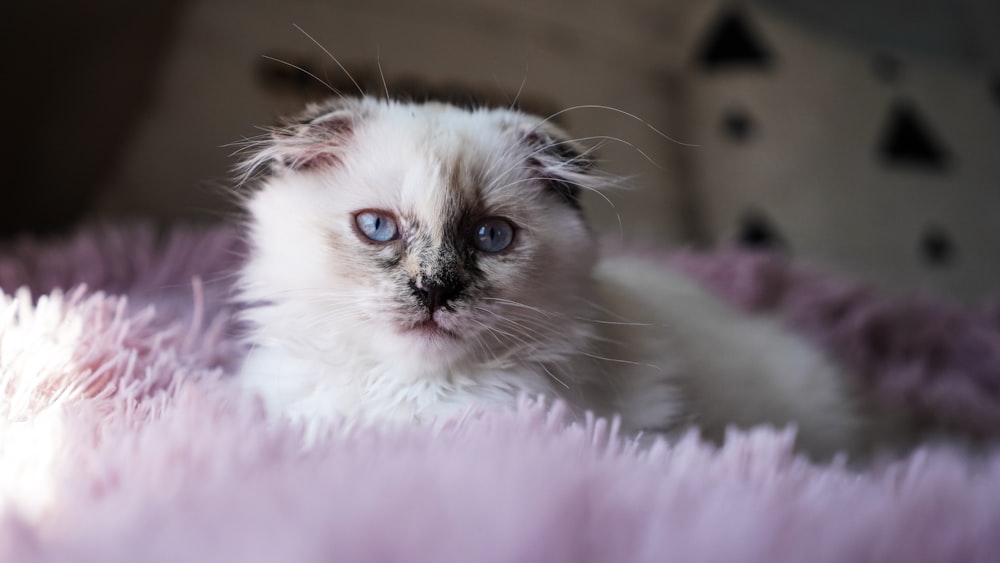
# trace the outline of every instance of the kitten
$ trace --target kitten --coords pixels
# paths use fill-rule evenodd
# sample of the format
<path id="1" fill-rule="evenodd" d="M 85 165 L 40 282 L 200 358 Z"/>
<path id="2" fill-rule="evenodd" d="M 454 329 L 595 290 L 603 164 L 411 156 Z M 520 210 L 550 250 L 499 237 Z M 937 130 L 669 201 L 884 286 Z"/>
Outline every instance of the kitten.
<path id="1" fill-rule="evenodd" d="M 246 202 L 251 251 L 238 284 L 253 345 L 238 380 L 263 398 L 268 409 L 304 421 L 315 430 L 331 419 L 440 422 L 476 404 L 513 405 L 520 394 L 559 397 L 575 411 L 620 417 L 625 432 L 668 433 L 697 424 L 708 437 L 720 438 L 727 425 L 797 424 L 800 447 L 819 456 L 856 445 L 860 422 L 842 374 L 818 352 L 771 320 L 742 316 L 678 274 L 650 261 L 620 256 L 601 257 L 581 212 L 579 192 L 604 188 L 605 180 L 579 148 L 547 120 L 509 110 L 466 110 L 443 104 L 412 104 L 363 98 L 337 100 L 311 107 L 259 144 L 244 165 L 247 174 L 267 169 Z"/>

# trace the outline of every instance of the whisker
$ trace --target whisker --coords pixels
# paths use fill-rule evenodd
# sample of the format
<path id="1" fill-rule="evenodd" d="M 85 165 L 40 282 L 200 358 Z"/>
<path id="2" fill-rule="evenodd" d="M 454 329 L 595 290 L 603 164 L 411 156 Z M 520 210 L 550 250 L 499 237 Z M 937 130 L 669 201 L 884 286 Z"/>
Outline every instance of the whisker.
<path id="1" fill-rule="evenodd" d="M 491 149 L 489 164 L 484 173 L 484 177 L 492 179 L 491 184 L 498 181 L 520 165 L 526 164 L 514 154 L 514 147 L 498 144 Z M 514 159 L 516 162 L 501 173 L 497 173 L 498 166 L 505 164 L 504 157 Z M 494 151 L 500 151 L 504 152 L 495 154 Z"/>
<path id="2" fill-rule="evenodd" d="M 489 332 L 491 336 L 495 338 L 498 344 L 502 345 L 503 343 L 492 328 L 487 324 L 477 320 L 473 318 L 469 320 L 471 320 L 480 326 L 485 330 Z"/>
<path id="3" fill-rule="evenodd" d="M 548 340 L 549 339 L 540 337 L 549 334 L 548 329 L 544 331 L 539 331 L 515 322 L 498 315 L 491 311 L 480 308 L 476 308 L 495 315 L 500 322 L 505 323 L 513 329 L 520 331 L 520 334 L 509 332 L 496 327 L 486 329 L 504 336 L 512 340 L 514 344 L 529 348 L 533 351 L 545 348 Z M 498 340 L 498 344 L 503 345 L 503 343 Z M 487 326 L 482 323 L 478 323 L 482 326 Z M 537 337 L 531 334 L 539 335 Z"/>
<path id="4" fill-rule="evenodd" d="M 642 156 L 647 161 L 655 167 L 662 169 L 663 167 L 643 150 L 638 146 L 631 142 L 621 138 L 609 135 L 590 135 L 592 136 L 580 137 L 563 141 L 557 141 L 547 146 L 552 146 L 564 144 L 570 144 L 585 141 L 601 140 L 618 142 L 634 150 Z M 582 154 L 586 155 L 596 151 L 596 147 L 592 147 Z"/>
<path id="5" fill-rule="evenodd" d="M 560 384 L 567 389 L 571 389 L 569 385 L 554 375 L 544 364 L 545 363 L 538 362 L 538 364 L 543 370 L 547 374 L 554 380 Z"/>
<path id="6" fill-rule="evenodd" d="M 513 328 L 517 329 L 521 327 L 515 323 L 492 311 L 481 308 L 476 309 L 492 314 L 501 322 L 505 322 Z M 520 339 L 518 335 L 505 331 L 495 327 L 490 327 L 495 330 L 500 334 L 511 338 L 518 339 L 519 343 L 528 344 L 522 339 Z M 541 341 L 533 339 L 536 343 Z"/>
<path id="7" fill-rule="evenodd" d="M 510 105 L 509 109 L 514 110 L 525 86 L 527 79 L 527 66 L 526 66 L 524 75 L 518 89 L 515 94 L 514 98 Z"/>
<path id="8" fill-rule="evenodd" d="M 557 327 L 554 325 L 550 325 L 542 323 L 534 323 L 535 326 L 527 325 L 522 322 L 518 322 L 511 318 L 502 316 L 492 311 L 487 311 L 495 316 L 501 322 L 507 323 L 511 328 L 518 329 L 524 332 L 529 332 L 540 337 L 546 335 Z M 543 341 L 539 338 L 531 338 L 534 342 L 539 343 Z M 529 322 L 536 319 L 519 318 L 522 321 Z M 529 334 L 523 334 L 527 337 L 531 337 Z"/>
<path id="9" fill-rule="evenodd" d="M 630 365 L 650 367 L 659 370 L 658 366 L 652 364 L 615 358 L 606 357 L 584 352 L 578 352 L 578 355 L 581 355 L 595 359 L 616 363 L 620 363 Z"/>
<path id="10" fill-rule="evenodd" d="M 496 360 L 496 354 L 488 352 L 485 344 L 479 334 L 472 334 L 473 339 L 478 345 L 483 355 L 484 359 L 491 355 L 493 356 L 494 360 Z M 489 333 L 489 328 L 485 324 L 475 320 L 476 319 L 470 319 L 475 323 L 481 326 L 485 330 Z"/>
<path id="11" fill-rule="evenodd" d="M 597 302 L 584 298 L 579 299 L 589 307 L 598 312 L 618 319 L 624 322 L 629 322 L 627 318 L 604 306 Z"/>
<path id="12" fill-rule="evenodd" d="M 376 51 L 376 60 L 377 66 L 386 97 L 387 101 L 391 100 L 391 98 L 384 73 L 381 65 L 380 58 L 380 46 L 377 46 Z"/>
<path id="13" fill-rule="evenodd" d="M 530 326 L 520 323 L 515 323 L 524 329 L 536 334 L 549 334 L 560 328 L 554 323 L 544 323 L 541 319 L 530 317 L 515 317 L 519 320 L 530 324 Z M 608 321 L 604 321 L 574 317 L 580 320 L 601 324 L 606 324 L 643 327 L 656 326 L 652 324 Z M 595 334 L 590 336 L 591 340 L 598 342 L 603 342 L 613 344 L 622 344 L 625 342 L 621 340 Z M 507 317 L 499 317 L 501 321 L 514 322 L 512 318 L 514 311 L 512 315 Z"/>
<path id="14" fill-rule="evenodd" d="M 582 109 L 597 109 L 609 111 L 626 116 L 641 123 L 656 133 L 664 139 L 682 146 L 692 148 L 700 148 L 700 145 L 686 143 L 678 140 L 664 133 L 647 121 L 632 113 L 615 107 L 597 104 L 583 104 L 565 108 L 554 113 L 543 119 L 538 125 L 544 124 L 567 112 Z"/>
<path id="15" fill-rule="evenodd" d="M 649 327 L 656 326 L 652 323 L 626 322 L 608 321 L 589 319 L 582 317 L 574 317 L 578 320 L 584 321 L 590 323 L 607 325 L 626 326 L 645 327 Z"/>
<path id="16" fill-rule="evenodd" d="M 492 301 L 504 304 L 523 308 L 534 311 L 546 316 L 552 316 L 554 313 L 546 311 L 538 307 L 532 306 L 519 302 L 507 299 L 501 298 L 484 297 L 483 300 Z"/>
<path id="17" fill-rule="evenodd" d="M 297 24 L 292 24 L 295 28 L 309 39 L 318 47 L 327 54 L 344 73 L 352 83 L 358 90 L 361 96 L 365 96 L 365 92 L 354 78 L 349 72 L 332 53 L 311 35 Z"/>
<path id="18" fill-rule="evenodd" d="M 274 62 L 288 66 L 314 79 L 323 85 L 332 92 L 338 96 L 342 96 L 342 93 L 328 82 L 320 78 L 308 70 L 302 67 L 287 61 L 264 54 L 260 57 Z M 261 141 L 260 144 L 263 144 L 267 141 Z M 247 149 L 245 148 L 240 150 L 243 151 Z"/>

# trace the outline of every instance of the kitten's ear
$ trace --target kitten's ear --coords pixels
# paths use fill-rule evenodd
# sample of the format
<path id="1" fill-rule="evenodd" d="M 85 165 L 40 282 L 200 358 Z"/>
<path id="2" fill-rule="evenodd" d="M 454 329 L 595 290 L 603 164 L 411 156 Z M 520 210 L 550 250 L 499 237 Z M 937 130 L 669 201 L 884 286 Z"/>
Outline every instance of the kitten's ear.
<path id="1" fill-rule="evenodd" d="M 247 178 L 261 172 L 278 173 L 291 170 L 308 170 L 323 166 L 335 166 L 340 164 L 346 147 L 361 117 L 360 108 L 351 100 L 340 99 L 320 105 L 311 105 L 301 114 L 293 118 L 284 120 L 280 125 L 271 129 L 266 137 L 251 144 L 252 152 L 239 166 L 239 171 Z"/>
<path id="2" fill-rule="evenodd" d="M 533 127 L 524 133 L 524 141 L 532 150 L 529 161 L 554 192 L 573 207 L 579 209 L 581 188 L 596 189 L 592 173 L 596 164 L 590 157 L 588 151 L 560 129 L 547 123 L 543 123 Z"/>

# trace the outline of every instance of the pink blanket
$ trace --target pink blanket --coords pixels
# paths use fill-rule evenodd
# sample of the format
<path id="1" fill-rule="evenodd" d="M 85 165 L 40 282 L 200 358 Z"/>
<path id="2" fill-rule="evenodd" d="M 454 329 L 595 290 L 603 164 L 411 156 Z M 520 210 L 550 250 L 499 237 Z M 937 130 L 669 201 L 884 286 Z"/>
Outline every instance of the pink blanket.
<path id="1" fill-rule="evenodd" d="M 435 435 L 422 429 L 370 428 L 331 436 L 309 452 L 300 451 L 297 428 L 265 418 L 254 401 L 236 394 L 227 378 L 241 355 L 225 300 L 240 244 L 227 230 L 155 232 L 139 227 L 83 232 L 62 243 L 20 242 L 0 252 L 0 509 L 0 561 L 350 561 L 547 561 L 817 561 L 1000 561 L 1000 455 L 936 447 L 863 470 L 809 463 L 792 455 L 788 433 L 767 429 L 733 434 L 717 449 L 690 436 L 676 444 L 643 450 L 616 438 L 605 421 L 568 425 L 559 408 L 526 403 L 515 412 L 489 412 Z M 709 282 L 722 296 L 747 309 L 773 310 L 864 374 L 882 401 L 908 409 L 916 420 L 938 422 L 988 438 L 1000 433 L 1000 314 L 994 309 L 968 310 L 928 300 L 886 300 L 856 286 L 769 257 L 729 253 L 674 256 L 673 264 Z"/>

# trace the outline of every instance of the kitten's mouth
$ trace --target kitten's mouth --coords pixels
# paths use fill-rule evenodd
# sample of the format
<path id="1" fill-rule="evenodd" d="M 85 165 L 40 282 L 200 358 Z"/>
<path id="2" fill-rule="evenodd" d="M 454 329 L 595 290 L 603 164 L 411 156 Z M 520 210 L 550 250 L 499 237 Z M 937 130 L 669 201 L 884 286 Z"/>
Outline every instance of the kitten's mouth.
<path id="1" fill-rule="evenodd" d="M 445 337 L 453 339 L 457 339 L 458 335 L 450 330 L 443 327 L 431 316 L 421 321 L 415 323 L 404 328 L 404 332 L 430 337 Z"/>

